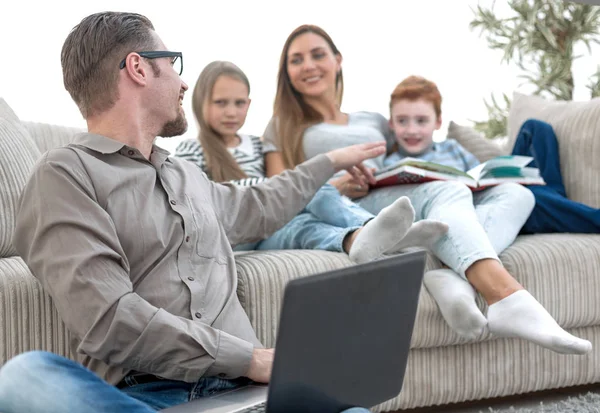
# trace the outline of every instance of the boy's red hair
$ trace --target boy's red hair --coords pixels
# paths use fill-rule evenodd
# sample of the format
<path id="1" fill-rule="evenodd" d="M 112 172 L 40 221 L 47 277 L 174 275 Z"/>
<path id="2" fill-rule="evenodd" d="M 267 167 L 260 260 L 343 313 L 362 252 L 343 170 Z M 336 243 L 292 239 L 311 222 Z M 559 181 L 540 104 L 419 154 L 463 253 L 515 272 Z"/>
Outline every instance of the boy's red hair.
<path id="1" fill-rule="evenodd" d="M 390 109 L 395 102 L 402 100 L 414 101 L 422 99 L 432 103 L 437 117 L 441 117 L 441 106 L 442 98 L 437 86 L 434 82 L 428 80 L 423 77 L 413 75 L 408 77 L 398 84 L 391 95 L 390 104 Z"/>

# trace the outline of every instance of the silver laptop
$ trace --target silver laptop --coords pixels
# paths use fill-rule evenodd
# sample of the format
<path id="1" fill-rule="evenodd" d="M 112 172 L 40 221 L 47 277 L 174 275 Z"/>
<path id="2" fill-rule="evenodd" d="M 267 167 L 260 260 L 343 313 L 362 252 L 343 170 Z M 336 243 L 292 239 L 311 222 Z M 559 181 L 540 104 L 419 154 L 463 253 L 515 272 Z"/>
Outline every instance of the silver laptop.
<path id="1" fill-rule="evenodd" d="M 371 407 L 397 396 L 402 388 L 425 264 L 425 251 L 419 251 L 399 255 L 377 261 L 292 280 L 286 285 L 281 314 L 271 381 L 269 385 L 250 385 L 162 410 L 166 413 L 228 413 L 232 412 L 305 413 L 336 413 L 351 407 Z"/>

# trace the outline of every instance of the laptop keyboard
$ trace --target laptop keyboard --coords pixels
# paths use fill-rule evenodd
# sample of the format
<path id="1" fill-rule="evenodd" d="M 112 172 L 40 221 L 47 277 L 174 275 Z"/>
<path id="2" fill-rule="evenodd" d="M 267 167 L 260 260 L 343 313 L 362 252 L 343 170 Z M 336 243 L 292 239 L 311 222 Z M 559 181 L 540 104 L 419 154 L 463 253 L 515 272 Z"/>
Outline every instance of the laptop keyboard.
<path id="1" fill-rule="evenodd" d="M 266 411 L 266 402 L 263 402 L 245 409 L 240 411 L 240 413 L 265 413 Z"/>

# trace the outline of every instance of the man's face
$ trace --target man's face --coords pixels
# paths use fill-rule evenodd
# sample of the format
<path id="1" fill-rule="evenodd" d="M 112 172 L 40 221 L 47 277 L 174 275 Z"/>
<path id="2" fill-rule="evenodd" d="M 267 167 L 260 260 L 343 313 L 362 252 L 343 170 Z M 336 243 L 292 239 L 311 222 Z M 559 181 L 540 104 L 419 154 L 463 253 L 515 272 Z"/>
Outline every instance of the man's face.
<path id="1" fill-rule="evenodd" d="M 397 141 L 401 149 L 406 153 L 410 155 L 418 155 L 428 150 L 432 144 L 433 140 L 433 132 L 441 127 L 441 118 L 437 117 L 432 103 L 426 100 L 420 99 L 415 101 L 404 100 L 400 100 L 394 103 L 391 108 L 390 126 L 393 130 Z"/>
<path id="2" fill-rule="evenodd" d="M 161 58 L 153 59 L 153 69 L 155 81 L 153 87 L 156 98 L 153 99 L 156 105 L 154 109 L 158 118 L 164 122 L 157 136 L 168 137 L 179 136 L 186 132 L 188 125 L 182 105 L 184 95 L 188 88 L 187 84 L 180 78 L 179 73 L 175 71 L 172 65 L 172 58 L 167 57 Z M 159 38 L 157 37 L 160 50 L 168 50 Z"/>

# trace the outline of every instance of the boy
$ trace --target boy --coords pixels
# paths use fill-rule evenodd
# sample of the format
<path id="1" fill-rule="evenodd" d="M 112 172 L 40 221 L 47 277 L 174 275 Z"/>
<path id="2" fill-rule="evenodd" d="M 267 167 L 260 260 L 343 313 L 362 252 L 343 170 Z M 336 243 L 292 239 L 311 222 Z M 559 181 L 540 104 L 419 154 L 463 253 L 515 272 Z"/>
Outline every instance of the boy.
<path id="1" fill-rule="evenodd" d="M 457 141 L 450 139 L 437 143 L 433 141 L 433 134 L 435 130 L 439 130 L 442 122 L 441 113 L 441 106 L 442 98 L 436 84 L 422 77 L 410 76 L 402 81 L 395 89 L 391 95 L 390 108 L 390 127 L 394 132 L 396 139 L 398 150 L 387 157 L 384 162 L 385 166 L 394 164 L 408 156 L 453 167 L 466 172 L 480 163 L 475 156 L 462 147 Z"/>

